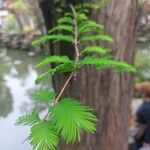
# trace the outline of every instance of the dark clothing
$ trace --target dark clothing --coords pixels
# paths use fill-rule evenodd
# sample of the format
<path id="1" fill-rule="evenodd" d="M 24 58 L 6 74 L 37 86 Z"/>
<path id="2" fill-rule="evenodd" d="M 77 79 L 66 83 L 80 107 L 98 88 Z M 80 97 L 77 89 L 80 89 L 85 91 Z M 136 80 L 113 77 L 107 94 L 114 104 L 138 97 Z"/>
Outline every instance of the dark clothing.
<path id="1" fill-rule="evenodd" d="M 143 143 L 147 143 L 150 144 L 150 103 L 149 101 L 147 102 L 143 102 L 143 103 L 139 108 L 136 115 L 137 115 L 137 122 L 145 125 L 148 125 L 148 127 L 143 137 L 138 141 L 136 141 L 136 150 L 137 150 L 142 147 Z"/>

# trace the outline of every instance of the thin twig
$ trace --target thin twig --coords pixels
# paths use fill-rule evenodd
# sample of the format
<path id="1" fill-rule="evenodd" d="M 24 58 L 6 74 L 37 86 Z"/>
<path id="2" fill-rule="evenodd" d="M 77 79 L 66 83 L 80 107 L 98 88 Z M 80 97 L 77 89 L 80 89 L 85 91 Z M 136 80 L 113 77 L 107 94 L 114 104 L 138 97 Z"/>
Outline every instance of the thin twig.
<path id="1" fill-rule="evenodd" d="M 74 75 L 74 73 L 71 73 L 69 77 L 66 81 L 59 94 L 56 99 L 55 99 L 53 103 L 56 104 L 57 104 L 59 100 L 67 86 L 70 81 Z M 49 112 L 47 112 L 47 113 L 43 119 L 44 122 L 47 118 L 49 114 Z"/>
<path id="2" fill-rule="evenodd" d="M 66 81 L 58 96 L 57 97 L 54 102 L 55 104 L 58 103 L 59 100 L 62 95 L 68 84 L 72 78 L 74 74 L 75 73 L 71 73 L 69 77 Z"/>

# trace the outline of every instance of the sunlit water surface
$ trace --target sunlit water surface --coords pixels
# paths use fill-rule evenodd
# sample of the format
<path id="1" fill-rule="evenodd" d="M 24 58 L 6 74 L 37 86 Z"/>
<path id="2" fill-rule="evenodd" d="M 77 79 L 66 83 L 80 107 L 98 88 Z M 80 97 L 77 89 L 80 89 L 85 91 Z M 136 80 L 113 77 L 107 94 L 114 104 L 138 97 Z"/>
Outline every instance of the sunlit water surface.
<path id="1" fill-rule="evenodd" d="M 21 115 L 28 112 L 34 108 L 35 107 L 39 107 L 38 104 L 33 103 L 29 99 L 28 93 L 37 89 L 38 88 L 43 88 L 50 87 L 51 89 L 51 84 L 44 84 L 39 87 L 34 84 L 34 81 L 38 74 L 38 73 L 35 68 L 35 65 L 41 60 L 41 56 L 28 56 L 28 53 L 23 51 L 17 51 L 2 49 L 1 47 L 0 54 L 0 150 L 32 150 L 32 148 L 27 140 L 23 145 L 22 143 L 28 136 L 29 132 L 29 128 L 28 127 L 24 127 L 16 126 L 15 123 L 16 119 Z"/>

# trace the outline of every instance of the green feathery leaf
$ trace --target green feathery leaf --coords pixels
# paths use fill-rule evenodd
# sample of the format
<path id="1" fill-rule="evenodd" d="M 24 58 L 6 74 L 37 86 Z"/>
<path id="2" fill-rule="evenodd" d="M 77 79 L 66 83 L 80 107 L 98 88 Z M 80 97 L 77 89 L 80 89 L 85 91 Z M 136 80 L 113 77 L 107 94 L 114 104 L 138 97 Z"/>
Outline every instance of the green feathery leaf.
<path id="1" fill-rule="evenodd" d="M 37 91 L 35 92 L 30 94 L 30 99 L 38 102 L 44 102 L 42 103 L 49 102 L 50 102 L 55 99 L 56 93 L 54 91 L 44 90 L 39 90 L 41 91 Z"/>
<path id="2" fill-rule="evenodd" d="M 32 46 L 38 46 L 38 45 L 46 43 L 49 39 L 49 35 L 45 35 L 43 36 L 42 36 L 36 40 L 35 39 L 32 43 Z"/>
<path id="3" fill-rule="evenodd" d="M 109 59 L 100 59 L 93 57 L 86 57 L 82 62 L 83 65 L 92 65 L 96 67 L 98 69 L 103 69 L 114 68 L 121 72 L 131 72 L 135 73 L 136 71 L 136 69 L 130 65 L 129 65 L 126 63 L 122 62 Z"/>
<path id="4" fill-rule="evenodd" d="M 45 35 L 38 39 L 32 42 L 32 45 L 35 46 L 42 44 L 44 44 L 46 42 L 51 40 L 52 41 L 57 41 L 72 42 L 73 40 L 73 36 L 69 35 L 58 34 L 56 35 Z"/>
<path id="5" fill-rule="evenodd" d="M 73 32 L 73 26 L 69 25 L 59 25 L 50 30 L 49 31 L 48 33 L 51 33 L 55 31 L 64 31 Z"/>
<path id="6" fill-rule="evenodd" d="M 72 99 L 67 98 L 62 100 L 59 103 L 53 106 L 49 109 L 49 111 L 51 115 L 51 119 L 54 124 L 59 132 L 61 136 L 67 143 L 71 142 L 75 142 L 76 140 L 80 141 L 80 130 L 82 129 L 88 132 L 94 133 L 96 131 L 95 122 L 97 121 L 96 116 L 92 114 L 91 109 L 90 107 L 82 105 L 79 101 Z"/>
<path id="7" fill-rule="evenodd" d="M 35 84 L 39 84 L 42 80 L 43 81 L 49 77 L 49 76 L 54 75 L 54 74 L 56 70 L 55 68 L 53 69 L 51 69 L 44 73 L 38 76 L 36 80 L 35 79 Z"/>
<path id="8" fill-rule="evenodd" d="M 80 35 L 86 34 L 87 37 L 87 34 L 92 33 L 95 33 L 93 32 L 97 33 L 98 32 L 97 28 L 85 28 L 84 30 L 80 31 L 79 35 Z"/>
<path id="9" fill-rule="evenodd" d="M 83 7 L 83 5 L 81 6 L 76 6 L 76 12 L 79 13 L 87 13 L 85 14 L 89 13 L 90 10 L 87 8 Z"/>
<path id="10" fill-rule="evenodd" d="M 73 72 L 80 69 L 81 68 L 81 64 L 78 62 L 79 63 L 75 62 L 71 62 L 70 60 L 70 63 L 68 63 L 60 64 L 60 65 L 56 67 L 51 69 L 44 73 L 39 76 L 38 77 L 35 81 L 36 84 L 38 84 L 42 81 L 48 78 L 49 76 L 60 73 L 65 73 L 69 72 L 67 73 Z"/>
<path id="11" fill-rule="evenodd" d="M 69 63 L 72 61 L 67 57 L 69 56 L 60 56 L 54 55 L 52 56 L 51 56 L 47 58 L 46 58 L 43 60 L 37 65 L 35 66 L 38 67 L 42 67 L 51 63 Z"/>
<path id="12" fill-rule="evenodd" d="M 54 127 L 51 122 L 47 121 L 44 121 L 35 125 L 31 128 L 31 132 L 29 136 L 29 138 L 30 142 L 33 147 L 34 150 L 56 150 L 56 148 L 59 142 L 59 139 L 56 131 Z"/>
<path id="13" fill-rule="evenodd" d="M 85 36 L 80 39 L 80 42 L 92 42 L 101 40 L 102 41 L 110 42 L 110 43 L 114 42 L 113 38 L 109 37 L 111 36 L 105 35 L 93 35 L 89 36 Z"/>
<path id="14" fill-rule="evenodd" d="M 80 62 L 71 62 L 73 63 L 69 63 L 63 64 L 61 65 L 57 68 L 56 73 L 68 73 L 76 71 L 80 69 L 81 67 L 81 66 Z"/>
<path id="15" fill-rule="evenodd" d="M 72 13 L 68 12 L 63 15 L 66 17 L 72 17 L 73 16 Z"/>
<path id="16" fill-rule="evenodd" d="M 84 21 L 88 19 L 87 15 L 84 13 L 78 13 L 77 16 L 77 18 L 76 18 L 78 22 L 80 22 Z"/>
<path id="17" fill-rule="evenodd" d="M 71 17 L 65 17 L 58 19 L 57 23 L 58 22 L 60 24 L 65 24 L 63 23 L 67 24 L 65 23 L 72 24 L 73 22 L 73 18 Z"/>
<path id="18" fill-rule="evenodd" d="M 16 122 L 16 125 L 30 125 L 31 126 L 35 124 L 40 122 L 41 121 L 39 117 L 39 115 L 37 111 L 34 111 L 30 113 L 20 117 L 18 119 Z"/>
<path id="19" fill-rule="evenodd" d="M 84 22 L 84 23 L 80 25 L 78 30 L 79 34 L 88 32 L 89 31 L 94 31 L 98 29 L 104 29 L 104 26 L 95 22 L 96 21 L 88 21 Z"/>
<path id="20" fill-rule="evenodd" d="M 48 39 L 50 40 L 54 40 L 58 42 L 59 41 L 69 42 L 73 42 L 73 36 L 69 35 L 57 34 L 59 35 L 50 35 L 52 36 Z"/>
<path id="21" fill-rule="evenodd" d="M 101 54 L 105 54 L 109 51 L 111 51 L 109 49 L 98 46 L 88 46 L 82 50 L 81 54 L 88 53 L 86 54 L 95 52 Z"/>

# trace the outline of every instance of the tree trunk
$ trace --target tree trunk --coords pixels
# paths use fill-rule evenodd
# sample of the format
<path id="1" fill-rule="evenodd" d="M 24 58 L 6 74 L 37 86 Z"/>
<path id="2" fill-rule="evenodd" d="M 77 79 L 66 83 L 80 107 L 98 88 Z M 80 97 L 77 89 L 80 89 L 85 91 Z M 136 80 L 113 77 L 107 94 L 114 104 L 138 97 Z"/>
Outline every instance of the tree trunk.
<path id="1" fill-rule="evenodd" d="M 77 80 L 72 80 L 66 91 L 66 95 L 70 95 L 74 98 L 81 100 L 81 102 L 89 105 L 93 107 L 94 111 L 97 116 L 99 120 L 97 123 L 97 131 L 95 135 L 85 134 L 82 137 L 81 143 L 77 143 L 73 145 L 66 145 L 62 142 L 60 146 L 60 150 L 128 150 L 128 134 L 129 124 L 130 110 L 132 95 L 132 75 L 129 73 L 125 73 L 119 74 L 112 70 L 103 71 L 99 72 L 94 69 L 88 67 L 81 70 L 77 75 Z M 106 32 L 114 37 L 116 41 L 114 45 L 112 46 L 114 58 L 124 61 L 132 65 L 134 54 L 135 34 L 137 14 L 137 0 L 111 0 L 108 5 L 104 9 L 93 12 L 93 17 L 99 22 L 103 22 L 106 28 Z M 60 75 L 56 77 L 55 76 L 54 80 L 56 91 L 59 91 L 63 84 L 67 76 L 62 78 Z"/>

